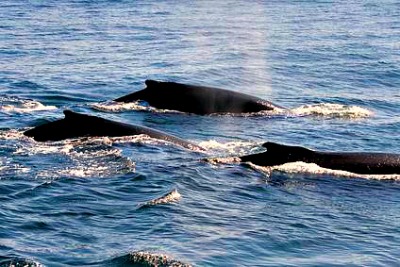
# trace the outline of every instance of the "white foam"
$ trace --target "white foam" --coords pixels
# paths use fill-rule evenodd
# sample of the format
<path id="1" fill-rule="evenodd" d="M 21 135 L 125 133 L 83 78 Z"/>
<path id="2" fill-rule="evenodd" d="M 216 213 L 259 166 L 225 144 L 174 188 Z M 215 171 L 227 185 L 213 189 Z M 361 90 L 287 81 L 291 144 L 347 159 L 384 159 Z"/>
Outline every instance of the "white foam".
<path id="1" fill-rule="evenodd" d="M 240 113 L 233 113 L 229 112 L 223 113 L 213 113 L 209 115 L 213 116 L 222 116 L 241 117 L 268 117 L 293 116 L 289 111 L 285 109 L 275 108 L 271 110 L 263 110 L 258 112 Z"/>
<path id="2" fill-rule="evenodd" d="M 219 153 L 228 154 L 243 154 L 246 152 L 248 153 L 249 151 L 253 152 L 255 150 L 253 149 L 258 149 L 260 144 L 258 144 L 254 142 L 236 141 L 223 143 L 215 140 L 207 140 L 209 141 L 204 141 L 199 143 L 199 146 L 204 148 L 208 151 L 213 154 Z"/>
<path id="3" fill-rule="evenodd" d="M 73 145 L 69 144 L 54 144 L 45 142 L 41 143 L 27 142 L 17 148 L 13 154 L 18 155 L 27 155 L 46 154 L 50 154 L 57 153 L 68 154 L 74 147 Z"/>
<path id="4" fill-rule="evenodd" d="M 163 266 L 184 267 L 189 267 L 192 265 L 185 263 L 173 259 L 169 256 L 164 254 L 148 252 L 144 251 L 136 251 L 138 252 L 133 252 L 129 253 L 130 263 L 143 265 L 146 266 L 150 266 L 154 267 L 159 266 Z"/>
<path id="5" fill-rule="evenodd" d="M 254 169 L 260 171 L 270 176 L 273 171 L 278 171 L 286 173 L 305 173 L 317 175 L 328 175 L 344 177 L 351 178 L 360 178 L 382 180 L 400 180 L 400 174 L 381 174 L 383 175 L 375 174 L 359 174 L 346 171 L 338 170 L 334 170 L 321 167 L 316 164 L 312 163 L 298 162 L 293 162 L 287 163 L 281 165 L 275 166 L 266 167 L 260 166 L 250 163 L 248 164 Z"/>
<path id="6" fill-rule="evenodd" d="M 25 139 L 25 138 L 27 139 L 28 138 L 23 135 L 23 131 L 20 131 L 13 129 L 9 130 L 0 131 L 0 139 L 4 140 L 8 140 Z"/>
<path id="7" fill-rule="evenodd" d="M 144 111 L 160 113 L 182 113 L 182 112 L 174 110 L 162 109 L 158 109 L 148 105 L 143 105 L 145 104 L 141 101 L 127 102 L 129 103 L 110 101 L 106 101 L 108 102 L 104 102 L 91 104 L 91 107 L 94 109 L 107 112 L 114 112 L 135 111 Z"/>
<path id="8" fill-rule="evenodd" d="M 241 161 L 242 160 L 238 157 L 227 157 L 223 158 L 209 158 L 205 160 L 210 163 L 215 165 L 218 164 L 229 164 L 240 163 Z"/>
<path id="9" fill-rule="evenodd" d="M 0 180 L 3 175 L 13 173 L 26 173 L 30 171 L 30 169 L 21 165 L 22 164 L 17 164 L 12 162 L 8 159 L 4 158 L 0 158 Z"/>
<path id="10" fill-rule="evenodd" d="M 72 142 L 75 144 L 86 144 L 84 145 L 93 144 L 102 144 L 111 146 L 113 144 L 137 143 L 144 144 L 148 144 L 152 145 L 157 144 L 162 144 L 167 145 L 172 143 L 170 142 L 155 138 L 151 138 L 150 136 L 143 134 L 139 134 L 141 135 L 126 136 L 116 137 L 93 137 L 70 140 L 70 142 Z"/>
<path id="11" fill-rule="evenodd" d="M 373 112 L 363 108 L 356 106 L 343 105 L 339 104 L 321 103 L 323 104 L 308 105 L 304 105 L 297 108 L 291 109 L 290 112 L 298 116 L 311 116 L 309 115 L 318 116 L 330 117 L 341 118 L 360 118 L 371 117 L 373 114 Z"/>
<path id="12" fill-rule="evenodd" d="M 70 177 L 84 178 L 89 177 L 106 177 L 121 173 L 121 171 L 126 172 L 135 172 L 135 163 L 129 158 L 121 156 L 121 150 L 115 149 L 93 147 L 91 150 L 77 151 L 71 151 L 68 155 L 71 162 L 65 162 L 68 166 L 65 167 L 65 165 L 60 168 L 59 166 L 55 166 L 50 170 L 41 171 L 36 176 L 40 178 L 56 178 L 65 176 Z"/>
<path id="13" fill-rule="evenodd" d="M 13 131 L 3 131 L 0 136 L 6 139 L 20 139 L 24 142 L 20 142 L 13 153 L 15 155 L 41 155 L 54 154 L 63 155 L 66 157 L 62 165 L 55 165 L 44 171 L 40 171 L 33 175 L 39 178 L 56 178 L 65 176 L 70 177 L 102 177 L 109 176 L 123 172 L 135 172 L 135 164 L 131 159 L 122 156 L 121 150 L 110 146 L 113 142 L 124 141 L 129 141 L 122 137 L 114 140 L 107 137 L 101 138 L 70 139 L 54 142 L 35 142 L 32 138 L 24 136 L 21 132 Z M 11 170 L 10 166 L 5 166 L 0 162 L 0 172 Z M 27 172 L 31 170 L 22 166 L 17 166 L 13 168 L 18 171 L 23 171 Z"/>
<path id="14" fill-rule="evenodd" d="M 178 189 L 173 189 L 172 191 L 158 198 L 148 201 L 141 205 L 142 206 L 151 206 L 163 204 L 166 204 L 179 201 L 180 200 L 182 196 L 181 195 L 177 190 Z"/>
<path id="15" fill-rule="evenodd" d="M 0 111 L 7 112 L 24 113 L 28 113 L 37 111 L 41 111 L 54 110 L 58 108 L 54 106 L 47 106 L 37 101 L 32 100 L 22 99 L 7 97 L 1 97 L 0 100 Z"/>

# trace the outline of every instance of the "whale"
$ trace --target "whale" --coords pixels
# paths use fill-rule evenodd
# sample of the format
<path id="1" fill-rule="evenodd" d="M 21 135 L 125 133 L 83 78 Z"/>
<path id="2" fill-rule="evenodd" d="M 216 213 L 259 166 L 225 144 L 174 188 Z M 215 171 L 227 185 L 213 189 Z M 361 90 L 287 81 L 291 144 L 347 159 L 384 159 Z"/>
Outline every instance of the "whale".
<path id="1" fill-rule="evenodd" d="M 299 146 L 293 146 L 269 142 L 267 142 L 262 145 L 266 150 L 265 152 L 254 154 L 246 155 L 239 157 L 242 162 L 249 162 L 261 166 L 275 166 L 287 163 L 300 161 L 307 163 L 314 163 L 321 167 L 336 170 L 346 171 L 358 174 L 400 174 L 400 154 L 359 152 L 331 152 L 317 151 Z"/>
<path id="2" fill-rule="evenodd" d="M 161 109 L 173 110 L 200 115 L 204 115 L 226 113 L 254 113 L 262 111 L 270 111 L 276 109 L 285 109 L 270 102 L 260 98 L 242 93 L 218 88 L 184 84 L 173 82 L 164 82 L 152 80 L 145 80 L 146 88 L 118 98 L 113 101 L 122 102 L 146 101 L 150 106 Z"/>
<path id="3" fill-rule="evenodd" d="M 153 138 L 170 142 L 181 146 L 185 148 L 204 151 L 204 148 L 175 136 L 153 129 L 147 127 L 123 123 L 110 120 L 94 116 L 75 112 L 68 110 L 63 110 L 65 118 L 37 126 L 24 132 L 25 136 L 31 137 L 36 141 L 42 142 L 47 141 L 59 141 L 72 138 L 89 137 L 115 137 L 137 135 L 143 134 Z"/>

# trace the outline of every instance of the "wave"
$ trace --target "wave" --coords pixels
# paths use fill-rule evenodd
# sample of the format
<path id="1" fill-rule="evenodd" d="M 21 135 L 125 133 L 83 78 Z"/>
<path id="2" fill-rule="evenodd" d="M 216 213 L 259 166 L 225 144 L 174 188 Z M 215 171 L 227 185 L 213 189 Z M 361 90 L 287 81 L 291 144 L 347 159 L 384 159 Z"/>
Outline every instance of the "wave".
<path id="1" fill-rule="evenodd" d="M 173 189 L 173 190 L 167 193 L 162 196 L 146 202 L 140 205 L 140 207 L 145 207 L 163 204 L 166 204 L 179 201 L 181 198 L 181 194 L 176 190 L 178 189 Z"/>
<path id="2" fill-rule="evenodd" d="M 15 130 L 16 129 L 13 129 L 9 130 L 0 130 L 0 140 L 19 140 L 26 139 L 29 137 L 24 136 L 23 131 Z"/>
<path id="3" fill-rule="evenodd" d="M 179 111 L 174 110 L 162 109 L 158 109 L 145 104 L 145 102 L 141 101 L 137 101 L 126 103 L 122 102 L 109 101 L 105 102 L 91 104 L 91 107 L 96 110 L 107 112 L 114 112 L 135 111 L 143 111 L 159 113 L 184 113 Z"/>
<path id="4" fill-rule="evenodd" d="M 241 163 L 241 159 L 238 157 L 224 157 L 226 158 L 220 157 L 222 158 L 210 158 L 206 159 L 207 162 L 215 165 L 220 164 L 228 164 Z"/>
<path id="5" fill-rule="evenodd" d="M 30 267 L 43 267 L 45 266 L 40 263 L 32 260 L 17 258 L 0 257 L 0 267 L 15 267 L 19 266 Z"/>
<path id="6" fill-rule="evenodd" d="M 105 147 L 101 145 L 92 145 L 94 146 L 74 147 L 67 153 L 68 161 L 64 162 L 68 165 L 63 164 L 63 166 L 54 166 L 49 170 L 39 171 L 36 175 L 37 178 L 48 178 L 71 177 L 79 178 L 94 177 L 108 177 L 116 174 L 134 172 L 136 165 L 130 158 L 121 155 L 121 150 L 109 147 Z"/>
<path id="7" fill-rule="evenodd" d="M 247 117 L 287 117 L 310 116 L 317 116 L 335 118 L 364 118 L 373 116 L 373 112 L 364 108 L 352 105 L 348 105 L 325 103 L 322 104 L 304 105 L 297 108 L 289 109 L 289 110 L 277 108 L 273 110 L 263 111 L 251 113 L 240 113 L 238 114 L 234 113 L 212 114 L 210 116 L 224 116 Z M 158 109 L 150 106 L 141 101 L 137 101 L 128 103 L 110 101 L 106 102 L 92 104 L 91 107 L 97 110 L 108 112 L 138 111 L 143 111 L 159 113 L 184 113 L 179 111 L 164 109 Z"/>
<path id="8" fill-rule="evenodd" d="M 247 163 L 250 167 L 265 174 L 269 177 L 273 171 L 277 171 L 287 173 L 298 173 L 318 175 L 327 175 L 343 177 L 350 178 L 362 178 L 366 179 L 387 180 L 393 180 L 400 181 L 400 174 L 381 174 L 383 175 L 375 174 L 359 174 L 346 171 L 329 169 L 321 167 L 314 163 L 296 162 L 292 162 L 276 166 L 265 167 L 256 165 L 251 163 Z"/>
<path id="9" fill-rule="evenodd" d="M 13 163 L 10 159 L 2 158 L 0 158 L 0 180 L 2 179 L 1 177 L 5 177 L 12 176 L 16 174 L 23 173 L 28 173 L 30 170 L 30 168 L 29 168 L 17 163 Z"/>
<path id="10" fill-rule="evenodd" d="M 215 140 L 210 140 L 206 141 L 199 142 L 199 146 L 205 148 L 209 154 L 240 154 L 249 153 L 254 153 L 259 151 L 262 143 L 251 142 L 245 141 L 235 141 L 223 143 Z"/>
<path id="11" fill-rule="evenodd" d="M 22 131 L 10 130 L 5 131 L 0 131 L 0 139 L 13 140 L 18 140 L 18 143 L 14 143 L 12 155 L 18 156 L 48 155 L 51 157 L 55 155 L 63 158 L 63 165 L 51 165 L 49 170 L 41 170 L 31 169 L 27 166 L 19 164 L 14 164 L 10 161 L 0 159 L 0 173 L 21 172 L 26 172 L 35 171 L 32 175 L 38 178 L 78 177 L 80 178 L 89 177 L 104 177 L 116 174 L 134 172 L 135 170 L 135 163 L 128 157 L 122 156 L 122 150 L 109 146 L 114 142 L 123 142 L 132 141 L 132 138 L 118 138 L 114 140 L 106 137 L 102 138 L 93 138 L 71 139 L 55 142 L 36 142 L 31 138 L 24 136 Z"/>
<path id="12" fill-rule="evenodd" d="M 152 145 L 171 145 L 171 142 L 159 139 L 153 138 L 143 134 L 139 135 L 115 137 L 91 137 L 73 138 L 60 141 L 36 142 L 33 138 L 25 136 L 24 133 L 26 129 L 22 130 L 10 129 L 12 130 L 0 130 L 0 140 L 16 140 L 25 141 L 27 145 L 20 146 L 15 153 L 20 154 L 26 153 L 30 155 L 35 154 L 45 154 L 59 152 L 69 153 L 73 147 L 77 146 L 94 145 L 101 145 L 99 144 L 110 146 L 114 144 L 134 143 Z M 197 150 L 194 147 L 193 150 Z"/>
<path id="13" fill-rule="evenodd" d="M 317 116 L 337 118 L 362 118 L 371 117 L 373 114 L 373 112 L 363 108 L 357 106 L 353 106 L 338 104 L 334 104 L 324 103 L 322 104 L 308 105 L 304 105 L 290 110 L 291 113 L 298 116 Z"/>
<path id="14" fill-rule="evenodd" d="M 145 251 L 135 251 L 126 255 L 115 258 L 110 261 L 106 262 L 104 265 L 120 266 L 133 265 L 153 267 L 190 267 L 193 265 L 176 260 L 169 256 L 165 254 L 149 252 Z"/>
<path id="15" fill-rule="evenodd" d="M 26 166 L 0 162 L 0 173 L 6 173 L 35 172 L 30 175 L 39 178 L 45 178 L 74 177 L 78 178 L 93 177 L 105 177 L 123 173 L 135 172 L 136 164 L 128 157 L 122 156 L 122 150 L 111 146 L 114 144 L 130 143 L 152 145 L 170 145 L 171 143 L 167 141 L 152 138 L 146 135 L 127 136 L 119 137 L 89 137 L 50 142 L 36 142 L 32 138 L 24 136 L 23 131 L 15 130 L 8 130 L 0 131 L 0 140 L 18 140 L 13 143 L 11 155 L 18 156 L 49 155 L 51 157 L 63 158 L 63 165 L 52 165 L 49 169 L 45 170 L 30 169 Z M 176 197 L 175 193 L 172 197 Z"/>
<path id="16" fill-rule="evenodd" d="M 43 111 L 54 110 L 58 108 L 54 106 L 47 106 L 37 101 L 26 99 L 22 99 L 14 97 L 3 96 L 1 97 L 0 98 L 0 111 L 4 112 L 13 113 L 28 113 L 38 111 Z"/>

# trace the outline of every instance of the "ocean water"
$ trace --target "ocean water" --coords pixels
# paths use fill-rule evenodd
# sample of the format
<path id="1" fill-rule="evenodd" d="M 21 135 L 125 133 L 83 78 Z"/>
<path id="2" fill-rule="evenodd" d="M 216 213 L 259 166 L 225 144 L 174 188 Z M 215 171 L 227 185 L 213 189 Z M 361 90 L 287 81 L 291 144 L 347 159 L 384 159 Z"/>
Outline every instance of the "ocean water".
<path id="1" fill-rule="evenodd" d="M 179 1 L 77 0 L 73 1 L 1 0 L 0 5 L 0 266 L 296 266 L 398 266 L 400 254 L 400 176 L 363 176 L 321 169 L 311 165 L 279 166 L 272 170 L 233 162 L 217 163 L 203 159 L 232 157 L 259 151 L 260 143 L 270 141 L 329 151 L 371 151 L 400 153 L 400 3 L 393 0 L 339 1 Z M 136 104 L 116 104 L 109 100 L 143 88 L 145 79 L 152 79 L 220 87 L 261 97 L 288 108 L 290 112 L 247 115 L 202 116 L 158 110 Z M 206 154 L 145 137 L 95 138 L 39 143 L 23 136 L 22 131 L 43 123 L 62 118 L 64 108 L 123 122 L 147 126 L 173 134 L 207 148 Z"/>

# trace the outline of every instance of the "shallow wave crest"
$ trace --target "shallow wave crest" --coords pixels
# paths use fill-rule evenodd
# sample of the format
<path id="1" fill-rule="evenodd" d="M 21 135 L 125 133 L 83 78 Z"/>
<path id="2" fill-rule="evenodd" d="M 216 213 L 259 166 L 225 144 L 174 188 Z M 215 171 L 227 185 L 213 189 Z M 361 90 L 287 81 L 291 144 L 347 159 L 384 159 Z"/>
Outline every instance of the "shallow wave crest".
<path id="1" fill-rule="evenodd" d="M 144 207 L 145 207 L 163 204 L 166 204 L 179 201 L 181 199 L 181 195 L 178 191 L 177 189 L 173 189 L 173 190 L 167 193 L 162 196 L 146 202 L 139 206 Z"/>
<path id="2" fill-rule="evenodd" d="M 290 112 L 298 116 L 318 116 L 338 118 L 362 118 L 371 117 L 373 114 L 373 112 L 363 108 L 356 106 L 324 103 L 322 104 L 308 105 L 304 105 L 297 108 L 291 109 Z"/>
<path id="3" fill-rule="evenodd" d="M 0 111 L 4 112 L 23 113 L 28 113 L 36 111 L 39 111 L 54 110 L 58 108 L 54 106 L 47 106 L 37 101 L 26 99 L 19 99 L 19 98 L 3 96 L 4 97 L 0 97 Z"/>
<path id="4" fill-rule="evenodd" d="M 126 266 L 126 264 L 131 264 L 143 266 L 154 267 L 189 267 L 193 265 L 191 265 L 174 259 L 168 255 L 164 254 L 144 251 L 135 251 L 126 255 L 118 257 L 112 260 L 111 261 L 112 265 L 116 264 L 118 266 Z"/>

